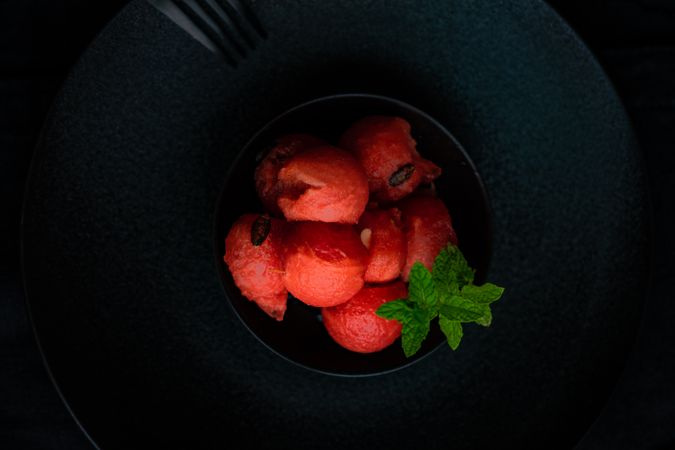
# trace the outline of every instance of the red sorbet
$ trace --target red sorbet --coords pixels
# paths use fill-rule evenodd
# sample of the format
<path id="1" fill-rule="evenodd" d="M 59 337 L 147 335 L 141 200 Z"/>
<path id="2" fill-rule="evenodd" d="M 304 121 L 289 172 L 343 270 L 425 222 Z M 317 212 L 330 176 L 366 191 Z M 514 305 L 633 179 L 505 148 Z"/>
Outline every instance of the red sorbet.
<path id="1" fill-rule="evenodd" d="M 276 146 L 271 149 L 255 169 L 255 181 L 258 194 L 266 209 L 271 213 L 280 215 L 281 212 L 277 204 L 278 190 L 278 174 L 280 169 L 287 160 L 297 153 L 316 146 L 323 145 L 323 141 L 310 135 L 304 134 L 291 134 L 276 139 Z"/>
<path id="2" fill-rule="evenodd" d="M 431 270 L 436 257 L 449 242 L 457 246 L 457 238 L 453 228 L 450 215 L 444 203 L 436 197 L 428 195 L 422 195 L 404 199 L 398 205 L 402 215 L 407 244 L 407 257 L 402 273 L 403 279 L 407 281 L 409 273 L 414 263 L 418 261 Z"/>
<path id="3" fill-rule="evenodd" d="M 406 239 L 402 228 L 400 211 L 395 208 L 387 210 L 373 210 L 364 212 L 359 222 L 358 227 L 362 241 L 369 251 L 369 258 L 364 280 L 371 283 L 391 281 L 399 277 L 403 268 L 406 257 Z"/>
<path id="4" fill-rule="evenodd" d="M 432 162 L 421 157 L 416 149 L 416 142 L 411 136 L 411 127 L 407 121 L 399 117 L 379 116 L 369 116 L 358 121 L 349 128 L 343 135 L 340 142 L 341 147 L 352 151 L 360 162 L 367 174 L 370 190 L 376 200 L 387 202 L 401 199 L 415 190 L 420 184 L 431 182 L 441 174 L 441 169 Z"/>
<path id="5" fill-rule="evenodd" d="M 288 221 L 319 221 L 323 222 L 356 223 L 365 209 L 369 195 L 367 177 L 356 159 L 349 153 L 334 147 L 325 145 L 306 150 L 297 154 L 287 161 L 278 173 L 279 193 L 277 204 Z"/>
<path id="6" fill-rule="evenodd" d="M 308 305 L 321 307 L 337 305 L 348 300 L 362 288 L 364 283 L 363 276 L 365 272 L 368 254 L 357 233 L 351 225 L 317 222 L 299 222 L 290 225 L 286 240 L 284 284 L 290 293 Z"/>
<path id="7" fill-rule="evenodd" d="M 379 351 L 390 345 L 400 336 L 402 327 L 398 321 L 385 319 L 378 316 L 374 313 L 383 303 L 400 298 L 404 298 L 408 295 L 406 286 L 401 280 L 388 285 L 378 286 L 366 286 L 347 302 L 334 307 L 322 308 L 322 315 L 323 323 L 330 336 L 341 346 L 352 351 L 362 353 L 370 353 Z"/>
<path id="8" fill-rule="evenodd" d="M 282 238 L 284 225 L 283 221 L 256 214 L 246 214 L 239 218 L 232 226 L 227 235 L 225 244 L 226 250 L 224 259 L 233 277 L 235 283 L 245 297 L 253 301 L 270 316 L 279 321 L 283 319 L 287 303 L 287 291 L 283 283 Z"/>

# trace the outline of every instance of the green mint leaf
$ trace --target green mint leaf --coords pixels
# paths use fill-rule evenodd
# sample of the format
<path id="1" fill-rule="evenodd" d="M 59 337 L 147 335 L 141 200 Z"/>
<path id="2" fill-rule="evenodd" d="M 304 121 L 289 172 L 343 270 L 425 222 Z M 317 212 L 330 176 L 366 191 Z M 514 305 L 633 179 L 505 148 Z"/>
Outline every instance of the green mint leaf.
<path id="1" fill-rule="evenodd" d="M 439 254 L 435 259 L 433 267 L 432 276 L 438 292 L 441 297 L 448 297 L 456 294 L 459 289 L 473 281 L 474 277 L 474 272 L 470 267 L 458 247 L 449 243 Z"/>
<path id="2" fill-rule="evenodd" d="M 457 246 L 449 244 L 445 249 L 448 253 L 450 258 L 452 270 L 460 288 L 467 284 L 472 283 L 474 279 L 474 272 Z"/>
<path id="3" fill-rule="evenodd" d="M 430 330 L 430 321 L 439 315 L 439 324 L 448 341 L 449 346 L 456 351 L 463 336 L 462 323 L 473 322 L 486 327 L 492 323 L 492 315 L 489 304 L 499 299 L 505 289 L 490 283 L 479 286 L 473 285 L 474 273 L 457 246 L 448 245 L 436 256 L 431 273 L 423 264 L 418 262 L 413 265 L 409 276 L 408 299 L 398 299 L 385 303 L 378 308 L 375 314 L 386 319 L 399 321 L 402 325 L 401 342 L 406 357 L 410 357 L 419 351 Z"/>
<path id="4" fill-rule="evenodd" d="M 376 314 L 381 317 L 387 319 L 394 319 L 403 322 L 409 317 L 412 312 L 412 309 L 410 305 L 406 300 L 402 299 L 398 299 L 396 300 L 390 301 L 383 304 L 376 310 Z"/>
<path id="5" fill-rule="evenodd" d="M 449 244 L 447 248 L 453 258 L 455 275 L 455 278 L 460 287 L 464 287 L 465 285 L 473 283 L 474 271 L 464 257 L 458 247 Z"/>
<path id="6" fill-rule="evenodd" d="M 480 286 L 476 286 L 472 284 L 465 285 L 461 290 L 461 296 L 476 303 L 483 304 L 489 304 L 499 299 L 502 295 L 505 289 L 491 283 L 486 283 Z"/>
<path id="7" fill-rule="evenodd" d="M 441 315 L 439 319 L 439 324 L 442 331 L 445 335 L 448 343 L 452 350 L 456 350 L 463 336 L 463 332 L 461 323 L 455 320 L 451 320 Z"/>
<path id="8" fill-rule="evenodd" d="M 418 306 L 422 309 L 427 309 L 430 313 L 430 319 L 436 316 L 437 300 L 437 295 L 434 283 L 432 279 L 432 275 L 426 267 L 418 261 L 412 267 L 409 277 L 409 285 L 408 290 L 409 300 Z"/>
<path id="9" fill-rule="evenodd" d="M 430 321 L 424 311 L 419 310 L 415 310 L 403 324 L 402 333 L 402 346 L 406 357 L 409 357 L 415 354 L 421 347 L 422 343 L 426 338 L 429 332 L 430 326 Z"/>
<path id="10" fill-rule="evenodd" d="M 440 298 L 448 297 L 457 294 L 459 290 L 459 287 L 455 277 L 453 276 L 454 270 L 450 254 L 445 247 L 436 257 L 433 264 L 432 277 L 437 293 Z"/>
<path id="11" fill-rule="evenodd" d="M 482 317 L 476 320 L 475 322 L 480 325 L 485 327 L 489 327 L 491 325 L 492 321 L 492 314 L 490 309 L 488 306 L 487 311 L 487 313 Z"/>
<path id="12" fill-rule="evenodd" d="M 421 308 L 416 303 L 402 299 L 398 299 L 382 304 L 376 311 L 377 315 L 386 319 L 394 319 L 402 323 L 402 345 L 406 358 L 414 355 L 421 347 L 422 343 L 428 334 L 430 327 L 430 321 L 433 317 L 430 315 L 429 310 Z"/>
<path id="13" fill-rule="evenodd" d="M 473 322 L 480 319 L 488 314 L 489 308 L 487 305 L 477 304 L 458 296 L 452 296 L 443 303 L 440 307 L 440 312 L 441 316 L 445 316 L 446 319 L 459 321 L 462 322 Z"/>

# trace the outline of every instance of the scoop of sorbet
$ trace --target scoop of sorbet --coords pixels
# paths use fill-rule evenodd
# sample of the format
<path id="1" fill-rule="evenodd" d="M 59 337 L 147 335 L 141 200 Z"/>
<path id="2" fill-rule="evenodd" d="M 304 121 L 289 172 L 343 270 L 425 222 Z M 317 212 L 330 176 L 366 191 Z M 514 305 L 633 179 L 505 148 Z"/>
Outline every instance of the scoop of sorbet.
<path id="1" fill-rule="evenodd" d="M 340 146 L 354 153 L 367 174 L 370 190 L 376 200 L 387 202 L 400 199 L 411 193 L 422 183 L 431 182 L 441 174 L 441 169 L 432 162 L 421 157 L 416 149 L 416 142 L 411 136 L 411 127 L 407 121 L 399 117 L 381 116 L 370 116 L 362 119 L 353 124 L 343 135 L 340 142 Z"/>
<path id="2" fill-rule="evenodd" d="M 434 260 L 444 246 L 450 243 L 457 245 L 457 239 L 448 210 L 440 199 L 429 195 L 420 195 L 403 199 L 398 205 L 402 215 L 407 244 L 407 254 L 406 261 L 401 274 L 404 280 L 408 280 L 409 273 L 414 263 L 419 261 L 431 271 Z"/>
<path id="3" fill-rule="evenodd" d="M 279 171 L 285 162 L 297 153 L 316 146 L 323 145 L 323 141 L 310 135 L 304 134 L 290 134 L 277 139 L 275 145 L 258 165 L 255 171 L 255 179 L 256 189 L 261 200 L 266 209 L 271 213 L 280 215 L 281 211 L 277 205 L 278 189 L 278 175 Z"/>
<path id="4" fill-rule="evenodd" d="M 239 218 L 232 226 L 227 235 L 225 244 L 226 250 L 224 258 L 236 285 L 245 297 L 255 302 L 264 311 L 276 320 L 282 320 L 286 310 L 287 300 L 287 291 L 283 283 L 282 238 L 284 223 L 280 220 L 261 215 L 247 214 Z"/>
<path id="5" fill-rule="evenodd" d="M 284 283 L 289 292 L 304 303 L 313 306 L 332 306 L 345 302 L 357 293 L 364 285 L 363 277 L 366 267 L 368 254 L 356 231 L 349 225 L 318 222 L 298 222 L 289 225 L 289 230 L 286 238 Z"/>
<path id="6" fill-rule="evenodd" d="M 297 154 L 288 160 L 278 173 L 279 193 L 277 204 L 288 221 L 314 221 L 348 223 L 355 224 L 365 209 L 369 195 L 367 177 L 357 161 L 349 152 L 326 145 L 312 148 Z"/>
<path id="7" fill-rule="evenodd" d="M 406 239 L 402 228 L 400 212 L 396 207 L 388 210 L 372 210 L 364 212 L 358 224 L 361 240 L 368 249 L 369 255 L 367 267 L 364 277 L 365 281 L 374 283 L 391 281 L 399 277 L 406 259 Z"/>
<path id="8" fill-rule="evenodd" d="M 408 296 L 407 289 L 403 282 L 398 281 L 388 285 L 376 286 L 366 286 L 347 302 L 334 307 L 322 308 L 322 315 L 323 323 L 330 336 L 341 346 L 354 352 L 367 353 L 380 351 L 390 345 L 400 336 L 402 327 L 398 321 L 385 319 L 377 316 L 375 312 L 383 303 Z"/>

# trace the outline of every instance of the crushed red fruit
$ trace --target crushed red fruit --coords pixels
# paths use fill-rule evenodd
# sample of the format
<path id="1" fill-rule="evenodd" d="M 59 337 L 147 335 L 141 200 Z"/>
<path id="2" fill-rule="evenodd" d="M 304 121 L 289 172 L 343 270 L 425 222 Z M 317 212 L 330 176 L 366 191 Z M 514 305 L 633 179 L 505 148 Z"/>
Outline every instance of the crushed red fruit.
<path id="1" fill-rule="evenodd" d="M 315 221 L 355 224 L 365 209 L 369 195 L 367 178 L 362 168 L 353 156 L 347 152 L 330 146 L 319 146 L 295 155 L 284 164 L 278 174 L 279 194 L 277 204 L 288 221 Z"/>
<path id="2" fill-rule="evenodd" d="M 387 210 L 375 210 L 367 211 L 362 215 L 357 227 L 362 241 L 369 251 L 368 265 L 364 277 L 365 281 L 373 283 L 390 281 L 399 277 L 405 262 L 406 252 L 406 239 L 402 228 L 400 211 L 395 208 Z"/>
<path id="3" fill-rule="evenodd" d="M 289 292 L 304 303 L 314 306 L 332 306 L 345 302 L 357 293 L 363 286 L 368 254 L 357 233 L 351 225 L 317 222 L 298 222 L 289 224 L 289 229 L 285 242 L 285 264 L 284 283 Z"/>
<path id="4" fill-rule="evenodd" d="M 276 320 L 283 320 L 289 293 L 308 305 L 322 308 L 323 322 L 330 336 L 344 348 L 361 353 L 377 352 L 389 345 L 401 335 L 401 324 L 394 320 L 386 320 L 374 314 L 378 307 L 388 301 L 407 297 L 407 279 L 412 265 L 419 261 L 430 269 L 436 256 L 447 243 L 458 244 L 448 209 L 439 198 L 419 187 L 434 180 L 442 170 L 432 162 L 419 156 L 409 122 L 399 117 L 371 116 L 357 121 L 342 136 L 339 148 L 308 134 L 292 134 L 281 137 L 254 170 L 256 190 L 268 214 L 285 218 L 277 219 L 266 215 L 246 214 L 233 224 L 226 238 L 225 261 L 240 292 Z"/>
<path id="5" fill-rule="evenodd" d="M 441 174 L 441 169 L 432 162 L 421 157 L 417 151 L 415 141 L 412 137 L 410 124 L 402 118 L 385 116 L 370 116 L 362 119 L 351 126 L 343 135 L 340 142 L 342 147 L 353 152 L 362 165 L 367 175 L 371 193 L 376 200 L 386 202 L 398 200 L 413 192 L 420 184 L 431 182 Z"/>
<path id="6" fill-rule="evenodd" d="M 282 320 L 286 310 L 287 298 L 287 291 L 283 283 L 282 238 L 284 226 L 284 221 L 255 214 L 246 214 L 238 219 L 231 228 L 226 238 L 225 246 L 226 250 L 224 258 L 235 283 L 245 297 L 255 302 L 266 313 L 277 320 Z"/>
<path id="7" fill-rule="evenodd" d="M 452 226 L 451 218 L 447 209 L 443 202 L 436 197 L 429 195 L 420 195 L 404 199 L 398 203 L 402 215 L 407 244 L 407 257 L 402 272 L 403 279 L 407 281 L 410 270 L 415 262 L 420 262 L 431 271 L 435 258 L 444 246 L 450 243 L 457 245 L 457 237 Z"/>
<path id="8" fill-rule="evenodd" d="M 296 154 L 307 149 L 324 144 L 323 141 L 313 136 L 305 134 L 290 134 L 277 139 L 276 144 L 258 165 L 255 171 L 255 182 L 258 195 L 267 211 L 276 215 L 281 215 L 281 210 L 277 207 L 278 189 L 278 175 L 279 171 L 285 162 Z"/>
<path id="9" fill-rule="evenodd" d="M 402 327 L 398 321 L 385 319 L 378 316 L 374 313 L 383 303 L 400 298 L 404 298 L 408 295 L 406 286 L 401 280 L 387 285 L 365 287 L 348 301 L 337 306 L 322 309 L 322 319 L 328 333 L 340 346 L 352 351 L 362 353 L 370 353 L 379 351 L 390 345 L 400 336 Z"/>

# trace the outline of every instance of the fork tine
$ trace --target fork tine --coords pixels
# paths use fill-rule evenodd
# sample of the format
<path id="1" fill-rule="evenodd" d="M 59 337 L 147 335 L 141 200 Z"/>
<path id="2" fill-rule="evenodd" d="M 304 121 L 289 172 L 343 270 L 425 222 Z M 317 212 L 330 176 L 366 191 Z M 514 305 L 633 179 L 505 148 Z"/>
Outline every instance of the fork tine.
<path id="1" fill-rule="evenodd" d="M 261 38 L 266 39 L 268 36 L 262 24 L 250 6 L 246 1 L 236 0 L 228 0 L 248 21 Z"/>
<path id="2" fill-rule="evenodd" d="M 147 0 L 180 27 L 210 50 L 223 58 L 225 62 L 233 67 L 237 66 L 238 61 L 247 57 L 248 53 L 256 48 L 261 38 L 266 40 L 267 34 L 251 8 L 244 1 L 238 0 Z"/>
<path id="3" fill-rule="evenodd" d="M 245 18 L 239 12 L 233 4 L 228 0 L 216 0 L 218 4 L 227 15 L 236 28 L 239 33 L 244 39 L 249 46 L 253 49 L 255 49 L 256 45 L 255 41 L 246 29 L 242 22 L 246 23 L 245 22 Z"/>
<path id="4" fill-rule="evenodd" d="M 229 64 L 236 67 L 237 63 L 226 46 L 222 36 L 216 31 L 214 29 L 212 25 L 208 23 L 206 19 L 184 0 L 175 0 L 176 5 L 203 33 L 207 35 L 218 48 Z"/>
<path id="5" fill-rule="evenodd" d="M 196 0 L 200 7 L 217 23 L 219 30 L 223 35 L 232 45 L 242 58 L 246 56 L 246 50 L 240 43 L 232 29 L 232 26 L 225 12 L 224 12 L 210 1 L 208 0 Z"/>

